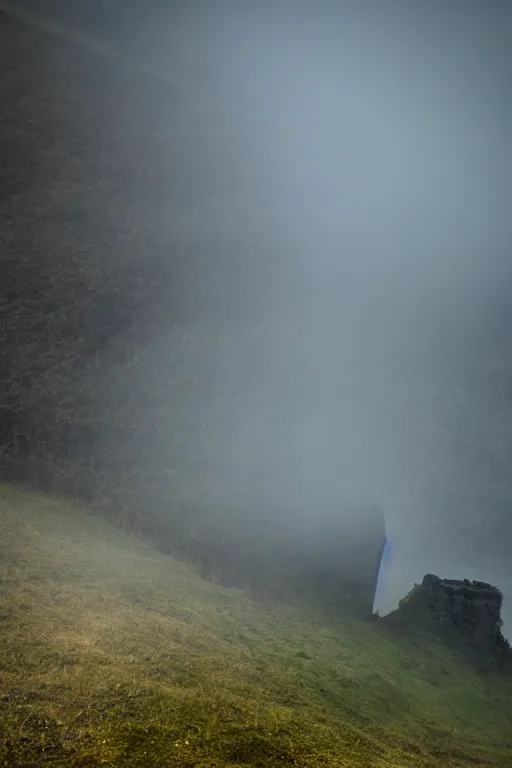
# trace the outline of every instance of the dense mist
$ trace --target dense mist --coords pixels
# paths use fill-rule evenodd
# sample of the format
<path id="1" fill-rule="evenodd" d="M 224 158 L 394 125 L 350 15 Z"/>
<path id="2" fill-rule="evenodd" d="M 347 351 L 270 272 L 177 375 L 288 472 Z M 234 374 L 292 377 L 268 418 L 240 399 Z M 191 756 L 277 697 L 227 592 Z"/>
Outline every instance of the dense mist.
<path id="1" fill-rule="evenodd" d="M 423 5 L 285 4 L 229 7 L 209 15 L 173 7 L 186 44 L 201 40 L 212 83 L 201 126 L 205 166 L 215 170 L 214 192 L 200 219 L 202 230 L 233 239 L 227 247 L 238 270 L 235 283 L 230 259 L 218 292 L 206 280 L 205 303 L 213 315 L 229 292 L 228 328 L 216 338 L 213 367 L 224 407 L 212 398 L 210 386 L 198 392 L 198 405 L 210 414 L 212 430 L 232 460 L 215 471 L 216 480 L 264 495 L 279 492 L 316 499 L 358 492 L 378 498 L 384 507 L 390 535 L 400 542 L 395 556 L 424 570 L 494 579 L 506 588 L 511 530 L 509 465 L 510 373 L 506 350 L 510 331 L 511 227 L 511 101 L 508 88 L 510 12 L 503 3 L 453 3 Z"/>
<path id="2" fill-rule="evenodd" d="M 148 341 L 143 333 L 129 363 L 106 344 L 91 366 L 107 373 L 98 386 L 104 402 L 113 403 L 119 382 L 129 382 L 138 403 L 151 402 L 156 417 L 149 423 L 134 411 L 134 398 L 116 404 L 119 429 L 102 430 L 95 445 L 97 456 L 116 455 L 120 440 L 126 446 L 126 467 L 169 472 L 173 497 L 190 504 L 230 503 L 310 509 L 312 526 L 319 506 L 335 511 L 337 500 L 357 497 L 375 500 L 383 507 L 393 551 L 390 570 L 383 573 L 376 606 L 385 612 L 428 570 L 442 577 L 490 579 L 512 600 L 511 541 L 512 368 L 507 358 L 512 330 L 511 178 L 512 164 L 512 99 L 510 91 L 512 13 L 505 2 L 430 2 L 426 3 L 149 3 L 143 17 L 132 2 L 122 24 L 140 26 L 138 42 L 125 47 L 159 71 L 180 75 L 183 89 L 147 80 L 147 103 L 136 104 L 128 69 L 122 77 L 91 68 L 82 78 L 90 95 L 106 106 L 117 143 L 102 145 L 100 182 L 108 187 L 109 157 L 123 155 L 127 188 L 124 213 L 105 196 L 104 220 L 122 232 L 115 268 L 123 272 L 123 249 L 137 243 L 136 267 L 151 290 L 127 309 L 153 329 Z M 97 225 L 86 214 L 77 224 L 94 241 Z M 113 286 L 115 271 L 107 252 L 103 267 L 105 285 Z M 89 322 L 99 327 L 111 304 L 108 297 Z M 79 166 L 68 164 L 59 177 L 75 184 Z M 45 212 L 59 208 L 59 187 L 55 184 Z M 90 146 L 82 162 L 96 180 Z M 42 236 L 46 219 L 41 216 L 33 231 Z M 77 374 L 77 389 L 85 387 L 83 374 Z"/>

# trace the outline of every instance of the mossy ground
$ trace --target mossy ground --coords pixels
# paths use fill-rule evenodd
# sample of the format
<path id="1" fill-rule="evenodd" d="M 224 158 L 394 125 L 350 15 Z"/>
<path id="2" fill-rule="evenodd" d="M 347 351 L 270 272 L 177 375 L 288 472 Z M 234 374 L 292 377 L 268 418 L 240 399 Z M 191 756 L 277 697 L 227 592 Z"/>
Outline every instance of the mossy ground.
<path id="1" fill-rule="evenodd" d="M 0 766 L 150 766 L 212 768 L 235 766 L 353 767 L 504 766 L 512 765 L 512 684 L 508 678 L 479 674 L 441 644 L 426 637 L 421 641 L 391 635 L 380 624 L 337 618 L 321 619 L 310 606 L 259 604 L 242 592 L 205 582 L 192 570 L 72 505 L 0 485 Z"/>

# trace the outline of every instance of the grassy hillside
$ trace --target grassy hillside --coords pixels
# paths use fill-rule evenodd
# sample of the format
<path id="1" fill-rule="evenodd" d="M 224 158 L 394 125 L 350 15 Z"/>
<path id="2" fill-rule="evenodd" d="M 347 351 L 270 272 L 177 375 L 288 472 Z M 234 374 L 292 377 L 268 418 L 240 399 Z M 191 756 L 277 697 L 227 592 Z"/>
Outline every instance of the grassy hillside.
<path id="1" fill-rule="evenodd" d="M 506 766 L 512 763 L 510 730 L 512 681 L 479 675 L 436 641 L 392 637 L 378 622 L 362 624 L 354 620 L 321 620 L 312 606 L 257 604 L 239 590 L 229 590 L 204 581 L 192 570 L 72 505 L 0 486 L 0 766 L 160 766 L 224 768 L 228 766 L 412 766 Z"/>

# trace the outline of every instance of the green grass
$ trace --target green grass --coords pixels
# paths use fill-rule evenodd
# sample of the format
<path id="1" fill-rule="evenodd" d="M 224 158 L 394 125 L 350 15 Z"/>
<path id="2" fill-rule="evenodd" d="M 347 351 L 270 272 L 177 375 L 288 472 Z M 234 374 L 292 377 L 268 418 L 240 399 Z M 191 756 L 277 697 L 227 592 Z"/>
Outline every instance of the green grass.
<path id="1" fill-rule="evenodd" d="M 259 604 L 241 591 L 204 582 L 193 570 L 88 514 L 85 509 L 0 485 L 0 766 L 155 766 L 213 768 L 232 766 L 364 767 L 505 766 L 512 765 L 511 679 L 479 674 L 435 639 L 401 637 L 390 633 L 378 622 L 362 623 L 352 619 L 321 619 L 312 606 Z"/>

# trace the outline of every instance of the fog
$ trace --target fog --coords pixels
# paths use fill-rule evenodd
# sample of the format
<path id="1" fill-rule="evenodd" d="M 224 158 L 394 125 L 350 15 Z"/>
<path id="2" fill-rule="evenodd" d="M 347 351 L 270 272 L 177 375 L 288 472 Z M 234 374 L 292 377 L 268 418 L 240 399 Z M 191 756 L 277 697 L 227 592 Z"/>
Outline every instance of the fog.
<path id="1" fill-rule="evenodd" d="M 151 3 L 143 23 L 146 45 L 143 55 L 160 69 L 189 77 L 187 153 L 181 159 L 195 203 L 185 194 L 134 211 L 132 225 L 150 225 L 155 239 L 167 237 L 208 253 L 208 269 L 182 277 L 180 299 L 192 319 L 186 330 L 164 331 L 153 349 L 176 392 L 175 428 L 154 435 L 162 457 L 176 451 L 177 435 L 195 421 L 196 445 L 179 444 L 183 455 L 195 454 L 194 477 L 185 491 L 193 501 L 226 497 L 309 508 L 314 523 L 317 506 L 356 495 L 377 500 L 383 507 L 393 551 L 390 570 L 382 574 L 376 607 L 384 614 L 428 571 L 443 577 L 487 579 L 501 588 L 512 604 L 510 443 L 512 366 L 507 358 L 512 330 L 511 280 L 512 98 L 510 86 L 512 13 L 506 3 L 451 2 L 422 3 Z M 171 95 L 156 119 L 160 133 L 173 109 Z M 196 374 L 190 387 L 178 377 L 185 366 Z M 512 632 L 512 615 L 505 606 L 506 631 Z M 162 168 L 172 171 L 170 158 L 161 157 Z"/>
<path id="2" fill-rule="evenodd" d="M 215 280 L 204 279 L 198 339 L 209 328 L 209 356 L 198 351 L 198 367 L 208 367 L 216 384 L 200 386 L 193 403 L 218 447 L 209 460 L 208 482 L 258 498 L 310 499 L 313 520 L 317 503 L 359 493 L 379 500 L 385 512 L 389 537 L 395 544 L 390 573 L 382 576 L 376 607 L 385 613 L 426 571 L 449 577 L 489 579 L 512 597 L 510 550 L 512 485 L 507 475 L 512 417 L 507 350 L 510 332 L 511 224 L 511 99 L 509 86 L 511 16 L 504 3 L 357 4 L 309 4 L 217 8 L 212 14 L 173 7 L 168 20 L 185 50 L 198 50 L 208 65 L 207 98 L 197 100 L 195 139 L 202 145 L 200 169 L 215 176 L 211 195 L 190 215 L 174 219 L 174 235 L 193 240 L 199 225 L 202 238 L 228 250 L 231 259 L 219 260 Z M 171 67 L 161 52 L 158 64 Z"/>
<path id="3" fill-rule="evenodd" d="M 203 168 L 215 174 L 213 195 L 183 224 L 182 237 L 190 239 L 199 219 L 203 236 L 228 242 L 236 267 L 219 264 L 215 289 L 207 282 L 202 304 L 208 327 L 227 294 L 231 308 L 219 323 L 212 354 L 217 396 L 206 385 L 195 403 L 209 418 L 218 449 L 212 471 L 219 488 L 235 486 L 253 498 L 311 499 L 311 516 L 320 501 L 359 493 L 379 500 L 385 511 L 389 537 L 395 544 L 390 573 L 382 576 L 376 607 L 385 613 L 428 571 L 447 577 L 489 579 L 512 598 L 510 551 L 512 486 L 507 475 L 512 417 L 507 349 L 510 332 L 511 226 L 511 99 L 509 86 L 511 14 L 503 3 L 450 3 L 422 4 L 312 4 L 230 7 L 211 15 L 172 8 L 184 50 L 199 44 L 209 70 L 208 95 L 198 106 Z"/>

